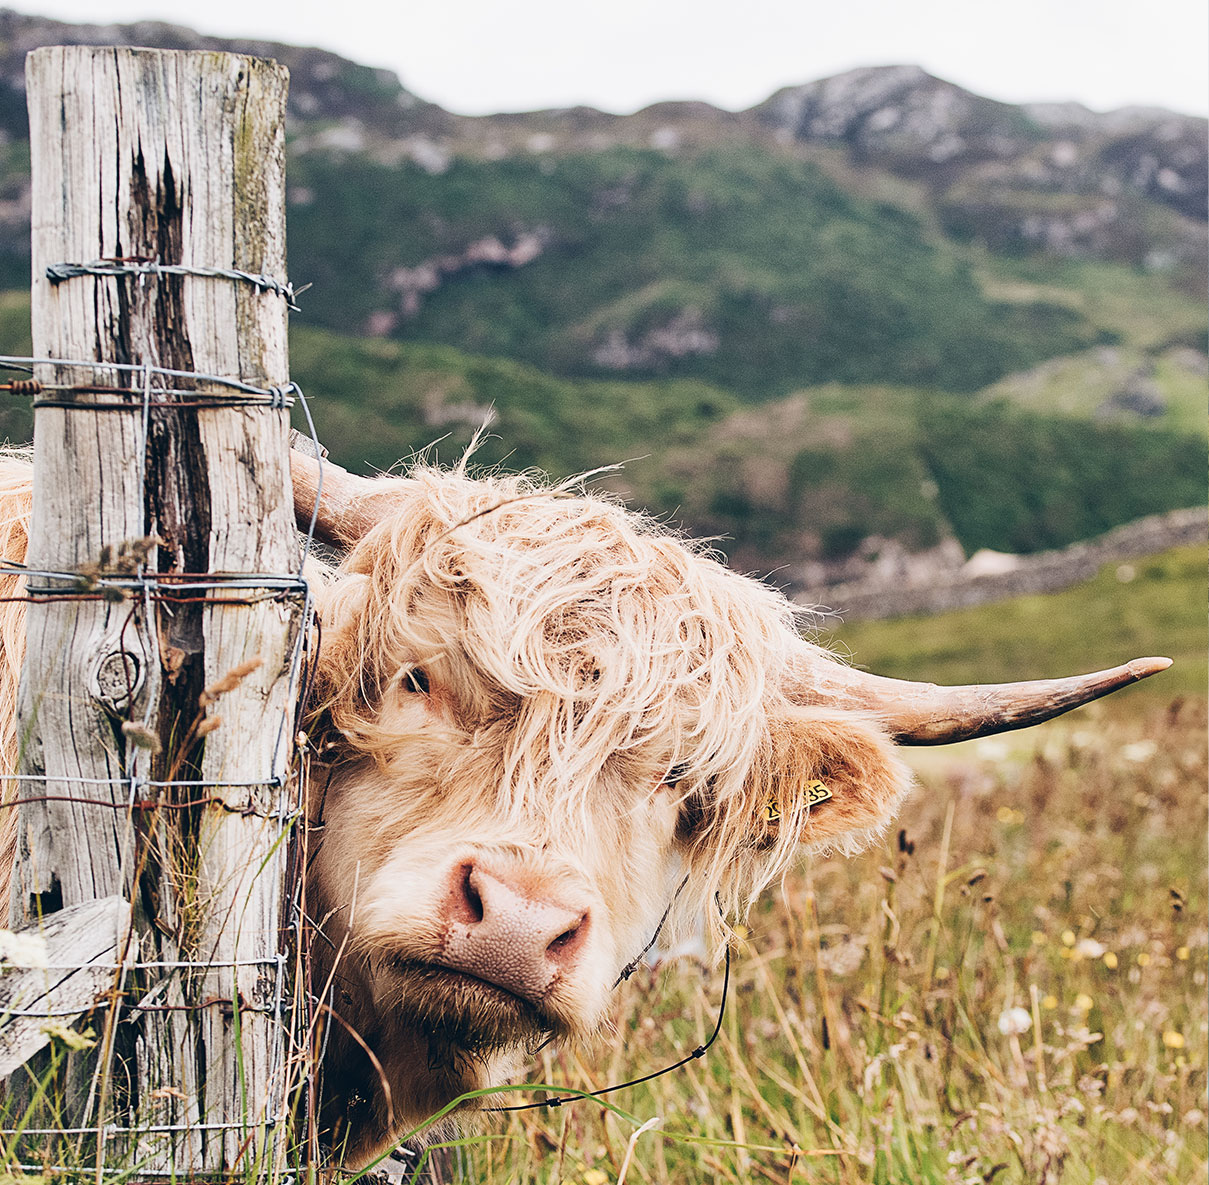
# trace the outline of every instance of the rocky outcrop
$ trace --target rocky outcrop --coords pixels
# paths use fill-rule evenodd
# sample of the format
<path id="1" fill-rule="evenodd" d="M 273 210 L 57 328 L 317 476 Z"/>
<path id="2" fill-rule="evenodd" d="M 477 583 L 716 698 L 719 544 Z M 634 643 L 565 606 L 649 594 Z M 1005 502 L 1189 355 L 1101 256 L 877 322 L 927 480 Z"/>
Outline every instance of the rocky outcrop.
<path id="1" fill-rule="evenodd" d="M 1053 255 L 1117 258 L 1159 269 L 1190 263 L 1203 251 L 1203 225 L 1209 217 L 1209 149 L 1206 120 L 1157 109 L 1130 108 L 1099 115 L 1077 104 L 1010 105 L 986 99 L 910 65 L 861 69 L 781 91 L 752 111 L 764 125 L 797 142 L 844 144 L 856 160 L 922 181 L 935 195 L 948 228 L 962 237 L 978 239 L 997 249 L 1040 250 Z M 1176 216 L 1161 227 L 1149 227 L 1141 204 L 1150 202 Z"/>
<path id="2" fill-rule="evenodd" d="M 384 336 L 390 333 L 402 319 L 413 317 L 419 312 L 423 297 L 434 292 L 444 283 L 458 274 L 477 268 L 515 269 L 531 263 L 541 255 L 550 235 L 545 227 L 517 233 L 510 244 L 493 235 L 472 241 L 461 251 L 448 253 L 425 260 L 415 266 L 395 268 L 386 278 L 386 288 L 398 295 L 397 312 L 375 314 L 363 331 L 369 336 Z"/>
<path id="3" fill-rule="evenodd" d="M 699 310 L 692 308 L 682 308 L 661 323 L 634 335 L 620 329 L 610 330 L 596 345 L 591 354 L 592 362 L 603 369 L 619 371 L 637 370 L 658 372 L 669 361 L 695 355 L 715 354 L 719 347 L 718 333 L 707 324 Z"/>
<path id="4" fill-rule="evenodd" d="M 903 65 L 855 70 L 800 86 L 783 89 L 753 110 L 763 123 L 800 141 L 845 143 L 859 158 L 915 175 L 988 160 L 1012 158 L 1044 137 L 1044 132 L 1017 107 L 987 99 L 930 75 L 918 66 Z"/>

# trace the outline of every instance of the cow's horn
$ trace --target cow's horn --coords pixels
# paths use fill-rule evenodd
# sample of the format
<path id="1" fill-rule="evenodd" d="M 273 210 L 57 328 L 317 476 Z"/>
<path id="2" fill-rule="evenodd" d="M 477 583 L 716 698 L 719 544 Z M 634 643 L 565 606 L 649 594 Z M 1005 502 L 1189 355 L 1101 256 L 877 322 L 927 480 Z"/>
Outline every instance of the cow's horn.
<path id="1" fill-rule="evenodd" d="M 810 671 L 813 700 L 876 712 L 896 740 L 903 745 L 932 745 L 949 743 L 1036 725 L 1171 666 L 1170 658 L 1148 656 L 1105 671 L 1064 678 L 1005 684 L 944 687 L 875 676 L 833 663 Z"/>
<path id="2" fill-rule="evenodd" d="M 320 461 L 312 447 L 304 452 L 295 438 L 290 451 L 290 462 L 296 520 L 300 530 L 309 532 L 313 518 L 315 538 L 339 546 L 351 546 L 379 521 L 400 498 L 399 482 L 375 480 L 356 476 L 327 460 Z"/>

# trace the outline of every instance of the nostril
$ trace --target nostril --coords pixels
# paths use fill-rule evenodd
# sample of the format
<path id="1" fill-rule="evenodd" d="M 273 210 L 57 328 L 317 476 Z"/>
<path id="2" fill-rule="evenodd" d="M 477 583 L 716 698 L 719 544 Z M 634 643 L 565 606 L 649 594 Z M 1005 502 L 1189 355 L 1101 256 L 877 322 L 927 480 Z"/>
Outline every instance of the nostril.
<path id="1" fill-rule="evenodd" d="M 450 920 L 468 924 L 479 924 L 484 918 L 484 907 L 481 895 L 474 883 L 474 864 L 465 863 L 454 870 L 454 874 L 450 883 L 447 916 Z"/>
<path id="2" fill-rule="evenodd" d="M 556 963 L 564 963 L 571 960 L 582 943 L 587 929 L 587 914 L 583 913 L 574 924 L 564 930 L 551 940 L 546 949 L 546 955 Z"/>
<path id="3" fill-rule="evenodd" d="M 469 920 L 476 922 L 482 921 L 484 914 L 484 907 L 482 898 L 473 882 L 471 871 L 471 866 L 467 865 L 463 883 L 463 894 L 469 912 L 471 916 Z"/>
<path id="4" fill-rule="evenodd" d="M 555 938 L 550 944 L 548 949 L 553 950 L 557 950 L 568 944 L 568 943 L 577 931 L 578 927 L 566 931 Z"/>

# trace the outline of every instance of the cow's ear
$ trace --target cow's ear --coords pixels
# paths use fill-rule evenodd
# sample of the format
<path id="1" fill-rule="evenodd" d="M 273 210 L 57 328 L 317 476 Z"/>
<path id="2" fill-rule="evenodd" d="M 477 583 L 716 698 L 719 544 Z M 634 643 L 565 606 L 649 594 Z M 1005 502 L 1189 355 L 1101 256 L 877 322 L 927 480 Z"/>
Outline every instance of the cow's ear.
<path id="1" fill-rule="evenodd" d="M 817 708 L 787 705 L 769 715 L 767 742 L 749 785 L 749 803 L 754 801 L 756 817 L 751 821 L 757 846 L 784 846 L 787 840 L 814 850 L 858 851 L 884 830 L 894 817 L 911 784 L 911 774 L 897 754 L 896 747 L 872 717 Z"/>

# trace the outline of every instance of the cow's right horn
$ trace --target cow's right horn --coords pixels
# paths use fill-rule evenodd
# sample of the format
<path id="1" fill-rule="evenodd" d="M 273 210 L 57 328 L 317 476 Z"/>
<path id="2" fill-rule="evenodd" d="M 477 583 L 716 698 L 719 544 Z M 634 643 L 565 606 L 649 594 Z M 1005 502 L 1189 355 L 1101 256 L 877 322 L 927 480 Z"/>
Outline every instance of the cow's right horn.
<path id="1" fill-rule="evenodd" d="M 941 686 L 880 677 L 832 662 L 812 664 L 808 677 L 811 688 L 805 697 L 815 702 L 870 711 L 880 717 L 898 744 L 931 745 L 950 743 L 1026 727 L 1043 722 L 1171 666 L 1169 657 L 1139 658 L 1121 666 L 1080 676 L 995 685 Z"/>

